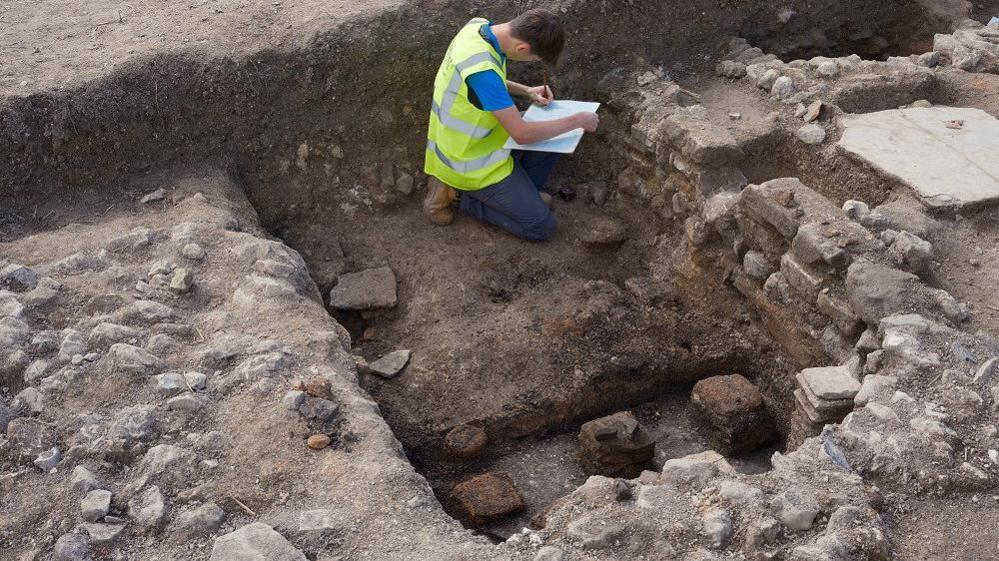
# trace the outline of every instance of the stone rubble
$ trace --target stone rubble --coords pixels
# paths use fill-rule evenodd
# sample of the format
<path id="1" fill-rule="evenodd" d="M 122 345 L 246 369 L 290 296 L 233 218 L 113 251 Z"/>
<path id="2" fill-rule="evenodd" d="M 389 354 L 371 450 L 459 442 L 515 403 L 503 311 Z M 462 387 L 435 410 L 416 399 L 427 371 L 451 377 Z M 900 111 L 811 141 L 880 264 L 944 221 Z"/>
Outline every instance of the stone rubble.
<path id="1" fill-rule="evenodd" d="M 631 412 L 625 411 L 590 421 L 581 426 L 578 438 L 585 452 L 584 463 L 591 472 L 609 475 L 629 475 L 636 476 L 651 460 L 654 454 L 655 442 L 647 430 L 638 421 Z"/>
<path id="2" fill-rule="evenodd" d="M 508 475 L 488 472 L 464 481 L 455 486 L 451 493 L 451 498 L 461 510 L 462 514 L 471 524 L 482 525 L 493 521 L 500 520 L 509 515 L 523 510 L 524 506 L 523 498 Z"/>
<path id="3" fill-rule="evenodd" d="M 411 353 L 409 350 L 396 350 L 370 363 L 367 368 L 370 373 L 375 374 L 383 378 L 390 379 L 398 376 L 410 361 Z"/>
<path id="4" fill-rule="evenodd" d="M 691 394 L 691 404 L 697 414 L 709 428 L 709 437 L 717 450 L 726 454 L 735 454 L 756 449 L 770 441 L 776 435 L 776 429 L 764 403 L 763 398 L 757 387 L 740 374 L 709 377 L 696 383 Z"/>
<path id="5" fill-rule="evenodd" d="M 348 311 L 363 311 L 396 307 L 397 301 L 396 276 L 388 266 L 345 274 L 340 276 L 335 287 L 329 293 L 330 306 L 335 310 Z"/>

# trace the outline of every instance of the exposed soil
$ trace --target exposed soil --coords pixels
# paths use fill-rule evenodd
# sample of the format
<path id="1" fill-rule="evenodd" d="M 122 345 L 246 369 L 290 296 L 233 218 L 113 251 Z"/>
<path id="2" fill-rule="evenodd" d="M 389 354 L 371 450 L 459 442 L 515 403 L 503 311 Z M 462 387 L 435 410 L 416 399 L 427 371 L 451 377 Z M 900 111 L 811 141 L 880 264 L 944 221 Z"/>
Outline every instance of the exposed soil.
<path id="1" fill-rule="evenodd" d="M 32 264 L 108 240 L 140 224 L 166 230 L 185 215 L 156 213 L 198 190 L 243 188 L 266 230 L 300 252 L 323 297 L 342 273 L 388 264 L 399 278 L 399 306 L 387 312 L 331 313 L 353 335 L 352 353 L 372 360 L 401 347 L 414 352 L 407 369 L 395 380 L 363 375 L 358 385 L 373 397 L 409 459 L 445 505 L 452 485 L 486 469 L 509 474 L 525 496 L 526 512 L 485 529 L 489 537 L 507 538 L 586 479 L 575 434 L 582 422 L 613 412 L 632 409 L 658 442 L 652 470 L 670 459 L 709 449 L 702 427 L 688 415 L 687 393 L 694 381 L 712 375 L 742 373 L 759 385 L 784 434 L 789 431 L 794 371 L 826 361 L 815 341 L 773 340 L 778 315 L 761 317 L 728 281 L 732 265 L 711 252 L 688 252 L 683 221 L 663 220 L 663 211 L 616 194 L 619 167 L 605 134 L 591 136 L 577 155 L 559 165 L 553 186 L 599 180 L 611 182 L 611 202 L 597 206 L 584 198 L 555 204 L 559 233 L 547 244 L 530 244 L 462 217 L 449 228 L 430 227 L 419 213 L 421 144 L 429 76 L 454 25 L 469 15 L 467 2 L 340 1 L 286 0 L 256 4 L 206 1 L 183 5 L 34 2 L 0 7 L 0 140 L 5 169 L 0 172 L 0 236 L 9 258 Z M 838 204 L 853 197 L 874 205 L 899 198 L 902 187 L 836 152 L 832 140 L 822 149 L 805 148 L 779 125 L 781 106 L 746 80 L 734 83 L 713 76 L 718 48 L 735 33 L 787 60 L 853 52 L 879 59 L 929 50 L 933 32 L 949 29 L 948 11 L 927 15 L 921 2 L 754 3 L 560 2 L 572 31 L 570 54 L 557 80 L 560 95 L 612 100 L 616 76 L 656 66 L 697 93 L 713 124 L 728 131 L 746 152 L 741 168 L 752 183 L 794 175 Z M 358 505 L 380 492 L 401 505 L 425 482 L 399 464 L 377 491 L 356 490 L 369 481 L 352 480 L 351 434 L 337 434 L 335 460 L 320 460 L 301 445 L 310 431 L 286 418 L 275 424 L 259 415 L 260 400 L 220 385 L 210 388 L 223 405 L 217 417 L 197 419 L 201 429 L 241 435 L 217 458 L 259 458 L 210 490 L 225 501 L 233 528 L 256 518 L 247 514 L 318 498 L 333 503 L 346 491 Z M 999 211 L 971 209 L 967 217 L 939 216 L 946 233 L 933 240 L 938 263 L 930 283 L 971 304 L 969 331 L 999 332 L 999 309 L 991 279 L 999 276 Z M 899 559 L 991 559 L 998 554 L 978 529 L 995 527 L 993 497 L 911 498 L 888 520 Z M 924 99 L 979 107 L 999 116 L 995 77 L 943 73 L 937 82 L 888 83 L 881 92 L 862 87 L 835 100 L 846 111 L 872 111 Z M 85 300 L 35 319 L 54 329 L 68 327 L 77 316 L 113 313 L 148 264 L 143 258 L 123 263 L 118 278 L 69 287 Z M 184 342 L 195 347 L 240 329 L 306 346 L 318 320 L 316 306 L 283 311 L 303 316 L 278 325 L 258 325 L 252 313 L 232 317 L 207 312 L 196 323 L 210 332 Z M 60 403 L 65 408 L 117 410 L 135 401 L 155 401 L 151 391 L 107 379 Z M 186 304 L 185 312 L 200 313 L 225 301 L 243 266 L 227 252 L 240 227 L 219 234 L 227 272 Z M 460 463 L 447 456 L 441 439 L 462 422 L 482 426 L 491 440 L 481 459 Z M 581 241 L 595 221 L 609 217 L 625 225 L 629 238 L 618 248 L 598 251 Z M 39 525 L 62 492 L 34 478 L 24 489 L 41 498 L 18 519 Z M 765 473 L 776 445 L 730 461 L 742 473 Z M 222 202 L 261 236 L 255 212 L 234 195 Z M 163 184 L 173 191 L 168 201 L 143 207 L 135 199 Z M 197 177 L 198 162 L 215 161 L 229 176 Z M 69 515 L 42 527 L 54 537 L 70 528 Z M 447 534 L 454 524 L 433 507 L 428 515 Z M 507 3 L 487 15 L 499 20 L 524 6 Z M 182 421 L 172 421 L 167 440 L 187 438 Z M 392 516 L 371 515 L 379 533 L 394 524 Z M 416 190 L 397 190 L 395 180 L 404 174 L 414 179 Z M 165 357 L 181 362 L 191 359 L 183 348 Z M 375 464 L 382 448 L 360 448 Z M 13 395 L 23 384 L 4 381 L 4 392 Z M 537 70 L 526 66 L 516 71 L 529 81 Z M 403 557 L 399 541 L 382 548 Z"/>

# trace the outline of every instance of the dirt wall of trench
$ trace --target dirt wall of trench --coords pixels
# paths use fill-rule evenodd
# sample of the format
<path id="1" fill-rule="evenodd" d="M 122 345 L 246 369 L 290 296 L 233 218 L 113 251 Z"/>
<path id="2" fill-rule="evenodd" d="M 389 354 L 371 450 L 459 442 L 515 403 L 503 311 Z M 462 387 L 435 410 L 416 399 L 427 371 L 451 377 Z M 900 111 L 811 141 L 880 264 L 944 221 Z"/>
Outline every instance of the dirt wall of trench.
<path id="1" fill-rule="evenodd" d="M 395 204 L 407 195 L 391 188 L 394 178 L 405 174 L 418 176 L 431 78 L 453 30 L 472 14 L 485 14 L 499 21 L 540 2 L 506 2 L 498 6 L 465 1 L 440 2 L 417 1 L 373 18 L 359 18 L 315 36 L 306 49 L 264 50 L 235 60 L 206 49 L 133 59 L 102 80 L 75 89 L 0 100 L 0 196 L 5 212 L 16 216 L 35 202 L 74 185 L 114 189 L 116 178 L 179 162 L 221 159 L 233 162 L 266 226 L 273 230 L 345 201 L 344 192 L 352 192 L 358 202 L 374 206 Z M 769 2 L 692 2 L 572 0 L 558 3 L 570 32 L 569 48 L 556 83 L 561 97 L 600 98 L 607 75 L 643 66 L 662 66 L 675 77 L 689 76 L 713 67 L 722 38 L 742 33 L 765 38 L 767 47 L 776 51 L 800 49 L 825 36 L 825 49 L 848 44 L 849 38 L 878 32 L 892 41 L 902 41 L 896 28 L 883 22 L 904 24 L 926 12 L 917 2 L 884 3 L 794 1 L 779 9 Z M 530 81 L 538 70 L 526 65 L 513 75 Z M 782 21 L 785 8 L 795 13 L 787 23 Z"/>

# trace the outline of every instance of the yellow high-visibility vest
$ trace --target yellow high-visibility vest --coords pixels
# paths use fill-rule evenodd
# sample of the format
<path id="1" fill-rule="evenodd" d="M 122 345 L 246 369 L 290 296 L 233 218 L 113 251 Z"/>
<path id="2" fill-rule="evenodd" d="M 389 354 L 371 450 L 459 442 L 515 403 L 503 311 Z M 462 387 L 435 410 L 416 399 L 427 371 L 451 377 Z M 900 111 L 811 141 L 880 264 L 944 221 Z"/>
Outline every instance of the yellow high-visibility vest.
<path id="1" fill-rule="evenodd" d="M 505 60 L 479 33 L 479 29 L 489 22 L 481 17 L 468 22 L 452 41 L 436 75 L 425 159 L 424 171 L 449 186 L 462 190 L 478 190 L 499 182 L 511 174 L 514 166 L 509 150 L 502 148 L 509 136 L 491 112 L 478 109 L 469 100 L 466 77 L 485 70 L 495 71 L 505 82 L 507 74 Z"/>

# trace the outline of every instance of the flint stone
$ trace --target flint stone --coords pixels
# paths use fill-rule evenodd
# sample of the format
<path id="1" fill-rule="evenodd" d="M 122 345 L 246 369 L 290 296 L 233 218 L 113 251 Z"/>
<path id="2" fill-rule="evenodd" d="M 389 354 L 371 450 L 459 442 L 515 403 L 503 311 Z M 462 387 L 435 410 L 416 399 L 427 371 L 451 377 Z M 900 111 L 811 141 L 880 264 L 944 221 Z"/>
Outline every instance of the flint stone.
<path id="1" fill-rule="evenodd" d="M 839 65 L 834 61 L 827 61 L 822 63 L 817 67 L 816 72 L 818 75 L 824 78 L 835 78 L 839 73 Z"/>
<path id="2" fill-rule="evenodd" d="M 776 79 L 771 89 L 771 94 L 784 101 L 794 95 L 795 91 L 793 80 L 787 76 L 781 76 L 780 78 Z"/>
<path id="3" fill-rule="evenodd" d="M 799 139 L 806 144 L 811 145 L 818 145 L 824 143 L 826 136 L 826 130 L 821 126 L 814 123 L 810 123 L 799 128 L 796 134 Z"/>
<path id="4" fill-rule="evenodd" d="M 755 502 L 761 497 L 763 493 L 761 489 L 748 485 L 737 480 L 725 480 L 717 484 L 718 494 L 727 499 L 729 503 L 736 506 Z"/>
<path id="5" fill-rule="evenodd" d="M 842 209 L 847 218 L 859 222 L 865 217 L 870 214 L 870 208 L 866 203 L 855 200 L 847 200 L 844 204 Z"/>
<path id="6" fill-rule="evenodd" d="M 805 123 L 810 123 L 818 119 L 822 112 L 824 105 L 822 101 L 816 100 L 807 107 L 802 117 Z"/>
<path id="7" fill-rule="evenodd" d="M 280 534 L 270 526 L 259 522 L 255 522 L 216 539 L 211 554 L 210 561 L 307 561 L 305 555 L 293 546 Z"/>
<path id="8" fill-rule="evenodd" d="M 167 321 L 175 316 L 173 309 L 163 304 L 149 300 L 137 300 L 117 312 L 117 316 L 126 321 L 151 324 Z"/>
<path id="9" fill-rule="evenodd" d="M 691 395 L 691 403 L 697 413 L 711 428 L 709 436 L 714 446 L 724 452 L 738 452 L 752 450 L 770 440 L 773 436 L 775 428 L 766 410 L 762 396 L 757 388 L 743 376 L 736 374 L 725 376 L 715 376 L 700 381 L 695 385 Z"/>
<path id="10" fill-rule="evenodd" d="M 192 539 L 212 533 L 220 527 L 224 518 L 224 512 L 217 504 L 210 502 L 199 507 L 183 511 L 178 515 L 171 528 L 175 536 L 182 539 Z"/>
<path id="11" fill-rule="evenodd" d="M 144 227 L 138 227 L 127 233 L 112 239 L 107 246 L 108 251 L 119 252 L 138 249 L 151 243 L 151 230 Z"/>
<path id="12" fill-rule="evenodd" d="M 305 392 L 298 390 L 289 390 L 282 399 L 282 403 L 287 410 L 293 411 L 297 411 L 299 408 L 305 401 L 308 396 Z"/>
<path id="13" fill-rule="evenodd" d="M 195 411 L 201 409 L 204 405 L 203 401 L 193 394 L 187 391 L 186 393 L 173 397 L 167 400 L 166 405 L 169 410 L 182 411 Z"/>
<path id="14" fill-rule="evenodd" d="M 916 274 L 921 274 L 929 272 L 932 263 L 933 253 L 932 245 L 924 239 L 905 231 L 900 231 L 896 236 L 888 251 L 897 265 L 904 266 Z"/>
<path id="15" fill-rule="evenodd" d="M 513 482 L 507 475 L 488 472 L 462 482 L 454 487 L 451 496 L 464 514 L 472 524 L 479 525 L 498 520 L 524 509 L 523 499 Z"/>
<path id="16" fill-rule="evenodd" d="M 129 515 L 141 528 L 157 528 L 165 524 L 167 513 L 163 496 L 158 486 L 151 486 L 128 502 Z"/>
<path id="17" fill-rule="evenodd" d="M 75 354 L 85 354 L 87 350 L 87 346 L 82 333 L 74 329 L 65 329 L 63 332 L 63 338 L 60 346 L 59 355 L 60 359 L 66 361 L 70 360 Z"/>
<path id="18" fill-rule="evenodd" d="M 179 294 L 183 294 L 189 292 L 193 286 L 194 282 L 194 276 L 190 269 L 182 268 L 178 268 L 173 274 L 170 281 L 169 287 L 172 292 Z"/>
<path id="19" fill-rule="evenodd" d="M 181 464 L 193 462 L 194 454 L 188 451 L 173 445 L 165 444 L 160 444 L 149 449 L 141 461 L 141 466 L 148 474 L 160 474 Z"/>
<path id="20" fill-rule="evenodd" d="M 920 66 L 931 68 L 935 67 L 940 63 L 941 53 L 938 51 L 932 51 L 923 54 L 919 56 L 918 62 Z"/>
<path id="21" fill-rule="evenodd" d="M 97 489 L 89 492 L 80 503 L 80 507 L 83 519 L 88 522 L 95 522 L 107 515 L 110 510 L 112 493 L 106 490 Z"/>
<path id="22" fill-rule="evenodd" d="M 392 308 L 397 305 L 396 276 L 388 266 L 346 274 L 339 277 L 337 285 L 332 288 L 329 294 L 331 307 L 336 310 L 359 311 Z"/>
<path id="23" fill-rule="evenodd" d="M 146 204 L 162 200 L 165 198 L 166 194 L 165 190 L 163 188 L 159 188 L 142 197 L 140 200 L 141 203 Z"/>
<path id="24" fill-rule="evenodd" d="M 62 459 L 62 455 L 58 447 L 53 447 L 40 453 L 33 462 L 35 466 L 44 472 L 48 472 L 55 468 Z"/>
<path id="25" fill-rule="evenodd" d="M 70 487 L 73 492 L 79 494 L 85 494 L 100 487 L 100 483 L 92 472 L 83 466 L 76 466 L 72 473 Z"/>
<path id="26" fill-rule="evenodd" d="M 732 518 L 729 512 L 722 508 L 711 508 L 702 515 L 702 523 L 704 533 L 712 547 L 717 548 L 724 547 L 732 535 Z"/>
<path id="27" fill-rule="evenodd" d="M 90 547 L 87 538 L 80 534 L 65 534 L 56 541 L 53 556 L 53 561 L 87 561 L 91 559 L 90 554 Z"/>
<path id="28" fill-rule="evenodd" d="M 140 332 L 133 328 L 112 323 L 100 323 L 90 332 L 88 340 L 91 344 L 103 346 L 121 342 L 125 342 L 138 339 Z"/>
<path id="29" fill-rule="evenodd" d="M 746 65 L 740 62 L 725 60 L 720 63 L 716 68 L 716 72 L 718 75 L 726 78 L 735 79 L 741 78 L 747 74 Z"/>
<path id="30" fill-rule="evenodd" d="M 776 517 L 780 522 L 790 529 L 796 531 L 805 531 L 811 528 L 817 515 L 820 511 L 820 507 L 815 497 L 808 493 L 802 491 L 788 490 L 775 498 L 772 505 L 775 511 Z"/>
<path id="31" fill-rule="evenodd" d="M 718 468 L 710 462 L 687 458 L 674 458 L 666 461 L 663 467 L 660 480 L 664 483 L 669 483 L 681 487 L 700 488 L 718 473 Z"/>
<path id="32" fill-rule="evenodd" d="M 113 543 L 121 534 L 125 527 L 125 524 L 119 523 L 90 523 L 81 525 L 89 536 L 89 540 L 90 544 L 97 546 L 107 545 Z"/>
<path id="33" fill-rule="evenodd" d="M 33 270 L 20 264 L 10 264 L 0 269 L 0 288 L 8 289 L 14 292 L 26 292 L 34 289 L 38 285 L 39 275 Z"/>
<path id="34" fill-rule="evenodd" d="M 571 522 L 566 526 L 566 536 L 580 543 L 583 549 L 604 549 L 609 548 L 626 536 L 628 529 L 622 521 L 604 520 L 589 515 Z"/>
<path id="35" fill-rule="evenodd" d="M 165 367 L 165 363 L 162 360 L 141 348 L 125 343 L 116 343 L 110 347 L 106 357 L 111 363 L 115 369 L 126 372 L 138 375 L 146 375 Z"/>
<path id="36" fill-rule="evenodd" d="M 339 407 L 333 402 L 325 399 L 319 398 L 308 397 L 299 408 L 300 414 L 309 419 L 313 419 L 319 422 L 324 422 L 330 420 L 337 414 Z"/>
<path id="37" fill-rule="evenodd" d="M 779 77 L 781 77 L 779 72 L 775 69 L 767 69 L 757 82 L 757 86 L 761 89 L 770 91 Z"/>
<path id="38" fill-rule="evenodd" d="M 192 260 L 202 260 L 206 256 L 206 252 L 199 244 L 191 242 L 184 245 L 181 249 L 181 255 L 186 258 Z"/>
<path id="39" fill-rule="evenodd" d="M 160 390 L 168 394 L 173 394 L 187 389 L 187 383 L 186 379 L 182 374 L 175 372 L 169 372 L 156 376 L 157 385 Z"/>
<path id="40" fill-rule="evenodd" d="M 534 561 L 565 561 L 565 554 L 563 550 L 553 546 L 542 546 L 534 558 Z"/>
<path id="41" fill-rule="evenodd" d="M 202 390 L 207 388 L 207 377 L 205 374 L 198 372 L 185 372 L 184 376 L 186 383 L 192 388 L 196 390 Z"/>
<path id="42" fill-rule="evenodd" d="M 381 377 L 390 379 L 396 377 L 408 363 L 412 352 L 408 350 L 398 350 L 388 354 L 377 360 L 369 364 L 368 369 L 373 373 Z"/>
<path id="43" fill-rule="evenodd" d="M 743 268 L 749 276 L 758 279 L 766 279 L 773 271 L 773 267 L 762 253 L 754 250 L 749 250 L 743 258 Z"/>
<path id="44" fill-rule="evenodd" d="M 41 413 L 44 409 L 44 396 L 37 388 L 29 387 L 23 390 L 16 395 L 11 404 L 11 408 L 21 414 L 28 415 L 35 415 Z"/>

